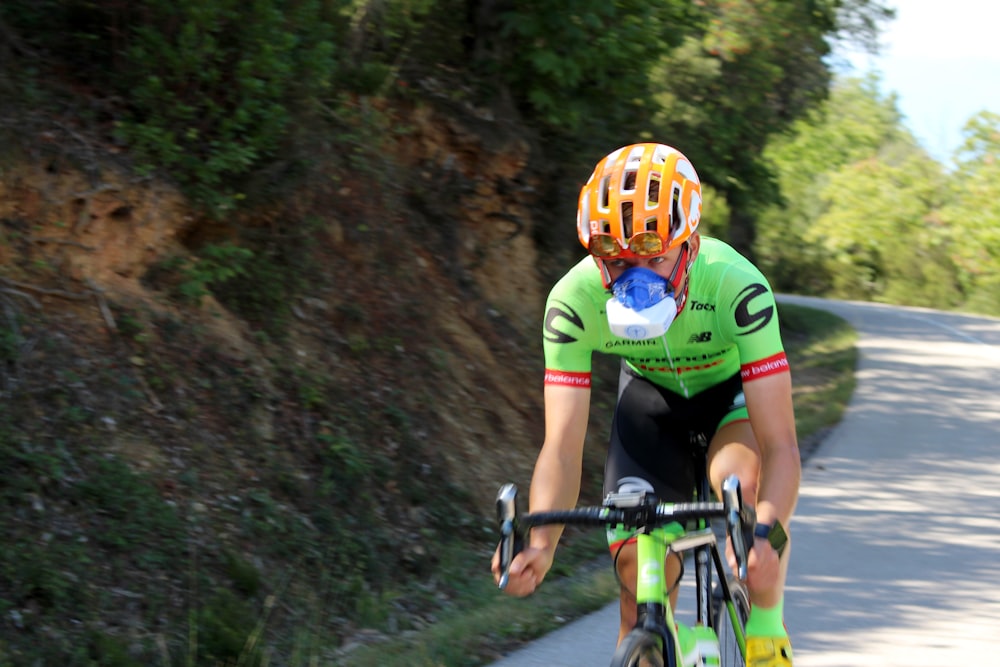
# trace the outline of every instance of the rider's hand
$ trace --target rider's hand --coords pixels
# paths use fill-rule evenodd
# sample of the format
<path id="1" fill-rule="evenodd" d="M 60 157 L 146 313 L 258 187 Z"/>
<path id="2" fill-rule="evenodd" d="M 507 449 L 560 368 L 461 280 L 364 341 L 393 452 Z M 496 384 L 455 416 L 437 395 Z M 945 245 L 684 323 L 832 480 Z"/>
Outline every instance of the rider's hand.
<path id="1" fill-rule="evenodd" d="M 520 597 L 531 594 L 539 586 L 552 565 L 554 555 L 551 550 L 528 546 L 514 557 L 511 566 L 507 585 L 504 590 L 507 594 Z M 499 547 L 492 558 L 492 571 L 495 579 L 498 583 L 501 575 L 499 560 Z"/>
<path id="2" fill-rule="evenodd" d="M 746 585 L 751 594 L 758 592 L 772 590 L 779 582 L 780 573 L 779 554 L 764 537 L 757 537 L 748 556 Z M 727 557 L 731 570 L 735 572 L 738 568 L 730 539 L 727 543 Z"/>

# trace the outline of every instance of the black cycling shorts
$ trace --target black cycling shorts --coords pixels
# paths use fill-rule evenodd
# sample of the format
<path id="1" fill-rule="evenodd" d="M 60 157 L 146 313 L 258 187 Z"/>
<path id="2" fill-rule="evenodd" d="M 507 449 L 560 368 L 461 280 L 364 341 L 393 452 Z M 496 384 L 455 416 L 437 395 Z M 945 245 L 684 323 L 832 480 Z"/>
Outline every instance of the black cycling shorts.
<path id="1" fill-rule="evenodd" d="M 620 376 L 617 406 L 614 413 L 604 477 L 604 494 L 622 490 L 653 490 L 662 501 L 679 502 L 691 500 L 698 481 L 695 475 L 704 474 L 707 445 L 723 422 L 746 418 L 745 402 L 739 374 L 690 398 L 686 398 L 638 376 L 623 362 Z"/>

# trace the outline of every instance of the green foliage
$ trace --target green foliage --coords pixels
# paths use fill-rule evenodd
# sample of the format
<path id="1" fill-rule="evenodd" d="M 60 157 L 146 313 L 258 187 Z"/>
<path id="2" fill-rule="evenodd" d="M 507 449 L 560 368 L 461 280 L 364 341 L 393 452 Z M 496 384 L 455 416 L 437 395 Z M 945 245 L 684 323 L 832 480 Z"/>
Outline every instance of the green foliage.
<path id="1" fill-rule="evenodd" d="M 366 458 L 364 449 L 347 440 L 341 435 L 336 435 L 328 431 L 318 435 L 320 443 L 324 446 L 323 459 L 324 460 L 322 493 L 334 502 L 346 503 L 355 498 L 355 494 L 364 494 L 366 483 L 370 478 L 372 473 L 371 463 Z M 325 424 L 326 430 L 331 425 Z"/>
<path id="2" fill-rule="evenodd" d="M 237 664 L 253 667 L 262 663 L 262 657 L 259 651 L 254 650 L 252 642 L 256 625 L 256 617 L 250 604 L 225 589 L 220 589 L 215 592 L 206 603 L 199 608 L 196 617 L 197 626 L 195 635 L 198 664 Z"/>
<path id="3" fill-rule="evenodd" d="M 254 254 L 251 250 L 228 243 L 206 245 L 194 256 L 175 256 L 167 259 L 151 269 L 145 279 L 149 282 L 161 287 L 166 287 L 178 298 L 189 303 L 198 303 L 202 297 L 209 295 L 234 279 L 247 276 L 251 270 Z"/>
<path id="4" fill-rule="evenodd" d="M 177 177 L 194 198 L 219 217 L 236 206 L 244 196 L 236 187 L 238 180 L 274 157 L 287 137 L 299 105 L 316 104 L 330 93 L 336 67 L 334 43 L 326 19 L 325 3 L 314 1 L 291 3 L 264 0 L 248 3 L 230 0 L 207 3 L 200 0 L 146 0 L 141 22 L 130 24 L 130 36 L 124 53 L 126 65 L 116 78 L 117 87 L 131 100 L 131 114 L 119 127 L 122 136 L 150 167 L 164 168 Z"/>
<path id="5" fill-rule="evenodd" d="M 982 312 L 1000 315 L 1000 113 L 982 112 L 969 120 L 964 129 L 965 140 L 957 155 L 958 163 L 952 179 L 954 196 L 952 203 L 941 210 L 941 221 L 948 226 L 952 241 L 952 258 L 958 268 L 958 279 L 968 297 L 968 308 Z"/>
<path id="6" fill-rule="evenodd" d="M 97 631 L 92 631 L 87 642 L 89 657 L 93 662 L 90 664 L 99 665 L 103 667 L 143 667 L 143 662 L 131 656 L 126 642 L 119 638 Z"/>
<path id="7" fill-rule="evenodd" d="M 439 63 L 459 64 L 463 61 L 455 55 L 461 50 L 454 36 L 463 30 L 464 7 L 454 1 L 444 0 L 388 0 L 381 2 L 366 0 L 346 0 L 341 11 L 349 26 L 344 41 L 348 51 L 341 65 L 344 84 L 352 90 L 365 95 L 383 95 L 399 80 L 400 70 L 407 66 L 426 74 L 434 73 L 431 65 Z"/>
<path id="8" fill-rule="evenodd" d="M 20 355 L 20 348 L 23 343 L 23 339 L 18 329 L 15 317 L 15 321 L 9 324 L 0 324 L 0 361 L 7 363 L 16 363 Z"/>
<path id="9" fill-rule="evenodd" d="M 233 279 L 247 274 L 246 266 L 253 258 L 253 251 L 230 244 L 208 245 L 201 249 L 196 260 L 183 268 L 184 280 L 180 287 L 182 296 L 189 300 L 194 301 L 207 294 L 210 286 L 223 284 Z"/>
<path id="10" fill-rule="evenodd" d="M 759 3 L 705 2 L 698 30 L 690 35 L 684 48 L 665 55 L 657 68 L 656 89 L 663 91 L 658 97 L 656 126 L 664 135 L 673 137 L 710 182 L 726 192 L 731 206 L 753 204 L 774 190 L 768 187 L 768 176 L 755 159 L 771 135 L 806 110 L 825 94 L 828 74 L 821 57 L 829 50 L 822 38 L 832 27 L 828 10 L 819 5 L 811 12 L 799 3 L 769 2 Z M 710 143 L 701 139 L 710 133 Z"/>
<path id="11" fill-rule="evenodd" d="M 682 47 L 661 55 L 650 82 L 656 101 L 652 126 L 654 134 L 681 149 L 692 160 L 703 180 L 715 186 L 726 197 L 732 215 L 728 240 L 745 252 L 752 253 L 756 221 L 764 208 L 779 200 L 779 191 L 768 163 L 760 158 L 768 140 L 825 98 L 831 74 L 824 58 L 829 52 L 829 39 L 850 27 L 841 23 L 837 2 L 738 2 L 715 0 L 696 4 L 698 9 Z M 859 16 L 878 17 L 882 10 L 875 2 L 849 3 Z"/>
<path id="12" fill-rule="evenodd" d="M 903 126 L 893 98 L 880 95 L 877 78 L 865 78 L 838 81 L 828 102 L 794 125 L 792 133 L 770 144 L 766 154 L 779 178 L 784 201 L 769 208 L 764 217 L 774 222 L 762 228 L 756 245 L 762 266 L 778 289 L 856 299 L 865 299 L 940 308 L 963 308 L 998 314 L 998 285 L 1000 209 L 996 208 L 1000 125 L 996 114 L 981 114 L 967 124 L 967 142 L 954 171 L 948 172 L 920 149 Z"/>
<path id="13" fill-rule="evenodd" d="M 206 281 L 213 294 L 227 307 L 252 323 L 274 340 L 283 340 L 295 301 L 310 285 L 310 277 L 320 272 L 308 253 L 312 247 L 310 240 L 315 227 L 307 222 L 291 228 L 281 243 L 257 242 L 249 237 L 245 243 L 253 243 L 254 250 L 241 250 L 233 245 L 213 251 L 220 256 L 218 262 L 236 273 L 223 280 Z M 200 253 L 199 264 L 206 257 Z"/>
<path id="14" fill-rule="evenodd" d="M 808 243 L 819 243 L 824 250 L 833 278 L 832 295 L 845 298 L 879 300 L 929 306 L 957 305 L 961 296 L 945 276 L 952 274 L 947 263 L 947 239 L 930 214 L 940 203 L 938 196 L 943 178 L 940 168 L 922 156 L 915 156 L 897 167 L 873 160 L 848 165 L 834 173 L 821 196 L 828 208 L 805 238 Z"/>
<path id="15" fill-rule="evenodd" d="M 76 493 L 80 501 L 89 506 L 104 527 L 99 536 L 101 543 L 111 549 L 134 553 L 139 562 L 155 566 L 170 554 L 149 549 L 150 545 L 166 540 L 168 544 L 180 537 L 182 526 L 180 519 L 172 508 L 163 501 L 149 481 L 131 471 L 125 463 L 115 457 L 97 460 L 95 471 L 77 485 Z M 173 542 L 175 548 L 180 546 Z"/>
<path id="16" fill-rule="evenodd" d="M 762 267 L 776 288 L 820 295 L 830 289 L 833 279 L 829 272 L 833 265 L 827 263 L 827 250 L 819 241 L 827 234 L 817 221 L 828 211 L 831 199 L 821 196 L 835 172 L 850 165 L 901 150 L 896 146 L 911 146 L 913 141 L 901 127 L 901 117 L 892 98 L 887 98 L 878 91 L 878 79 L 871 77 L 865 79 L 842 79 L 835 82 L 828 100 L 792 125 L 788 133 L 775 139 L 767 147 L 765 157 L 778 179 L 783 200 L 774 202 L 763 211 L 762 219 L 768 221 L 759 228 L 755 248 Z"/>
<path id="17" fill-rule="evenodd" d="M 674 2 L 649 3 L 630 0 L 562 0 L 544 3 L 516 0 L 501 17 L 503 49 L 499 72 L 530 113 L 559 133 L 574 134 L 586 126 L 589 131 L 606 135 L 605 141 L 625 143 L 624 139 L 640 128 L 649 87 L 648 73 L 657 56 L 677 42 L 684 3 Z"/>
<path id="18" fill-rule="evenodd" d="M 232 581 L 235 588 L 243 595 L 252 597 L 261 590 L 261 574 L 253 564 L 236 553 L 227 550 L 223 555 L 226 571 Z"/>

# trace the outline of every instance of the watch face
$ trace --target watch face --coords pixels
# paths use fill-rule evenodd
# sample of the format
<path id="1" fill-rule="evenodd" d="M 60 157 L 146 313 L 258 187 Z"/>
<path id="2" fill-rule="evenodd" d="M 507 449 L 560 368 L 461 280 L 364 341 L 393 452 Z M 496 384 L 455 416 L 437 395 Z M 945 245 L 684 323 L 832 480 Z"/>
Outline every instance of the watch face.
<path id="1" fill-rule="evenodd" d="M 768 533 L 767 538 L 772 547 L 778 552 L 780 556 L 783 552 L 788 540 L 787 535 L 780 521 L 776 521 Z"/>

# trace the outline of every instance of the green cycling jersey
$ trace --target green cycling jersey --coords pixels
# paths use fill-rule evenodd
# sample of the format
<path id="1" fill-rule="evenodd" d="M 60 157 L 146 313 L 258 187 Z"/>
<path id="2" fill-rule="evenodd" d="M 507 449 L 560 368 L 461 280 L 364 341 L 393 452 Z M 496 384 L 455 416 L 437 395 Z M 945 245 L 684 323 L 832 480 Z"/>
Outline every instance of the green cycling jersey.
<path id="1" fill-rule="evenodd" d="M 589 255 L 580 261 L 552 288 L 547 301 L 544 328 L 545 383 L 589 387 L 591 382 L 592 354 L 596 352 L 620 356 L 635 373 L 678 394 L 690 397 L 739 373 L 744 382 L 789 370 L 781 339 L 774 296 L 765 278 L 753 264 L 730 246 L 717 239 L 702 237 L 699 252 L 689 272 L 689 292 L 683 307 L 665 335 L 645 340 L 633 340 L 614 335 L 608 324 L 605 307 L 612 293 L 603 286 L 599 268 Z"/>

